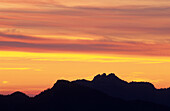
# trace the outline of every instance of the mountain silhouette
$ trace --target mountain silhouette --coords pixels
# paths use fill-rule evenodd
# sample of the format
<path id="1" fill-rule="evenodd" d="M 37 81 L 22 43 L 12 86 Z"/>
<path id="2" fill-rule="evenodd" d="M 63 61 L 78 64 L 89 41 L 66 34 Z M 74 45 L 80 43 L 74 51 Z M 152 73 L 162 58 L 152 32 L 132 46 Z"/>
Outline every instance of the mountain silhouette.
<path id="1" fill-rule="evenodd" d="M 152 102 L 160 104 L 162 104 L 170 106 L 170 89 L 156 89 L 153 84 L 152 84 L 148 82 L 131 82 L 129 83 L 123 80 L 122 80 L 116 76 L 116 75 L 112 73 L 112 74 L 107 75 L 104 73 L 105 74 L 95 76 L 93 80 L 91 81 L 84 80 L 80 80 L 72 81 L 75 83 L 92 88 L 98 90 L 107 94 L 112 97 L 120 98 L 126 100 L 140 100 L 145 101 Z"/>
<path id="2" fill-rule="evenodd" d="M 168 93 L 168 89 L 164 90 L 159 90 L 155 89 L 151 83 L 146 83 L 142 82 L 138 83 L 134 82 L 129 83 L 120 79 L 114 74 L 107 75 L 103 74 L 101 75 L 97 75 L 92 81 L 82 80 L 77 80 L 72 82 L 65 80 L 59 80 L 55 83 L 53 87 L 46 90 L 42 92 L 34 97 L 29 97 L 21 92 L 16 92 L 10 95 L 5 96 L 0 94 L 0 110 L 11 111 L 126 111 L 124 110 L 131 111 L 170 111 L 169 106 L 165 106 L 168 104 L 161 103 L 157 103 L 157 99 L 165 99 Z M 162 91 L 166 91 L 163 94 Z M 152 95 L 152 97 L 149 96 Z"/>

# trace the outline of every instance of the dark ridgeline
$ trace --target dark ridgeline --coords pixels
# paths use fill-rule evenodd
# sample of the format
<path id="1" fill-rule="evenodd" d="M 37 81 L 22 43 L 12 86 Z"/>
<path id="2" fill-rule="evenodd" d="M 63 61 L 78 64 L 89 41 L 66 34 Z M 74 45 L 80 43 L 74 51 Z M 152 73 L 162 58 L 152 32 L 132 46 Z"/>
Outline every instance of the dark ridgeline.
<path id="1" fill-rule="evenodd" d="M 6 96 L 0 95 L 0 111 L 57 111 L 170 111 L 168 102 L 170 101 L 170 93 L 169 89 L 159 90 L 154 88 L 154 87 L 151 83 L 137 82 L 128 83 L 120 79 L 113 74 L 108 75 L 104 74 L 102 75 L 98 75 L 91 81 L 83 80 L 79 80 L 70 82 L 65 80 L 58 80 L 52 88 L 44 91 L 35 97 L 31 98 L 24 94 L 20 92 L 16 92 L 10 95 Z"/>
<path id="2" fill-rule="evenodd" d="M 153 84 L 152 84 L 148 82 L 131 82 L 129 83 L 123 80 L 122 80 L 116 76 L 116 75 L 112 73 L 112 74 L 107 75 L 104 73 L 105 74 L 95 76 L 93 80 L 92 81 L 82 80 L 72 81 L 75 83 L 92 88 L 98 90 L 107 94 L 112 97 L 120 98 L 126 100 L 139 100 L 153 102 L 158 104 L 162 104 L 165 105 L 170 106 L 170 88 L 166 89 L 156 89 Z"/>

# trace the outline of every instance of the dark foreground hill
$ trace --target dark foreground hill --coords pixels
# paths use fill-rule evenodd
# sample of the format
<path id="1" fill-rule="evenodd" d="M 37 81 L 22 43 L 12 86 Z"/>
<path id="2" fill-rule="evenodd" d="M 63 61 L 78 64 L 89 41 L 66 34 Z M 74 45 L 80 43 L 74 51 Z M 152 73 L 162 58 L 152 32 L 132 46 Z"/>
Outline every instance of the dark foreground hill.
<path id="1" fill-rule="evenodd" d="M 33 98 L 31 98 L 24 94 L 20 92 L 16 92 L 10 95 L 6 96 L 1 95 L 0 98 L 0 111 L 54 111 L 127 111 L 170 111 L 170 107 L 162 105 L 151 102 L 145 101 L 138 99 L 124 100 L 123 97 L 120 97 L 116 95 L 113 98 L 111 91 L 114 92 L 112 88 L 115 88 L 111 85 L 117 84 L 117 86 L 121 86 L 124 87 L 123 83 L 131 84 L 136 88 L 140 87 L 144 90 L 148 88 L 148 83 L 134 83 L 138 86 L 133 85 L 133 83 L 128 83 L 124 81 L 118 81 L 121 80 L 114 75 L 105 76 L 107 75 L 99 75 L 95 77 L 93 81 L 90 81 L 82 80 L 70 82 L 65 80 L 60 80 L 56 82 L 54 86 L 50 89 L 44 91 L 38 95 Z M 120 94 L 125 93 L 130 93 L 128 92 L 120 92 Z M 104 82 L 108 81 L 109 86 Z M 142 84 L 147 84 L 146 86 L 140 85 Z M 111 88 L 109 94 L 109 88 Z M 108 90 L 103 89 L 104 87 Z M 109 80 L 112 78 L 114 80 Z M 112 81 L 114 83 L 109 83 Z M 115 94 L 118 93 L 117 90 Z M 150 85 L 149 88 L 150 90 Z"/>

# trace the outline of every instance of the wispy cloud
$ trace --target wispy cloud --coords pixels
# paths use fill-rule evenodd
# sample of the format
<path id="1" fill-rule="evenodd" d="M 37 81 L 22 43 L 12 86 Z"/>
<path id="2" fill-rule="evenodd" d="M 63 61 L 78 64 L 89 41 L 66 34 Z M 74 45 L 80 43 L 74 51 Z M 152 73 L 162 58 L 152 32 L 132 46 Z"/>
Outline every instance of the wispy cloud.
<path id="1" fill-rule="evenodd" d="M 1 13 L 0 18 L 1 27 L 0 30 L 0 39 L 1 37 L 0 46 L 1 50 L 16 51 L 43 52 L 66 52 L 95 53 L 123 54 L 137 55 L 162 56 L 169 56 L 170 52 L 167 50 L 170 46 L 169 43 L 170 27 L 170 6 L 166 5 L 159 5 L 161 6 L 153 5 L 147 5 L 145 4 L 141 5 L 137 4 L 129 5 L 130 4 L 115 6 L 104 6 L 96 5 L 92 6 L 89 4 L 83 6 L 81 5 L 67 5 L 68 1 L 65 3 L 58 1 L 54 0 L 50 0 L 38 1 L 40 0 L 29 1 L 13 0 L 15 1 L 8 0 L 6 1 L 1 1 L 1 2 L 14 5 L 14 8 L 1 7 L 0 10 Z M 17 3 L 24 6 L 27 4 L 34 6 L 24 7 L 16 7 Z M 5 31 L 12 29 L 18 30 L 18 32 L 11 32 Z M 110 0 L 106 1 L 109 2 L 113 2 Z M 148 1 L 153 3 L 153 0 Z M 147 0 L 142 2 L 148 2 Z"/>

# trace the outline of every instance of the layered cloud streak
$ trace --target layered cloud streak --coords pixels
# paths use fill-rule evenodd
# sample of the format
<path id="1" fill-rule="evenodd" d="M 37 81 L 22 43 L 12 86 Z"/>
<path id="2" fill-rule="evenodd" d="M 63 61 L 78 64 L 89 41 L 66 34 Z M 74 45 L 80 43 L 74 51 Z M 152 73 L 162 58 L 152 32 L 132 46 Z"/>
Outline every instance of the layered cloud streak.
<path id="1" fill-rule="evenodd" d="M 169 34 L 170 26 L 170 6 L 163 4 L 159 6 L 155 5 L 150 6 L 145 4 L 141 5 L 137 5 L 133 4 L 133 6 L 128 4 L 127 5 L 119 4 L 119 6 L 113 4 L 112 6 L 108 5 L 107 6 L 97 5 L 91 6 L 90 2 L 83 6 L 77 4 L 68 5 L 68 0 L 65 3 L 53 0 L 36 1 L 28 1 L 24 2 L 17 0 L 13 2 L 9 0 L 10 1 L 1 1 L 2 4 L 11 4 L 8 6 L 0 8 L 0 32 L 0 46 L 1 50 L 14 51 L 41 52 L 63 52 L 96 53 L 117 54 L 140 55 L 170 56 L 170 52 L 168 50 L 170 47 L 169 40 L 170 42 L 170 32 Z M 168 1 L 163 1 L 163 3 L 168 3 Z M 21 6 L 16 8 L 16 5 Z M 112 2 L 108 0 L 107 2 Z"/>

